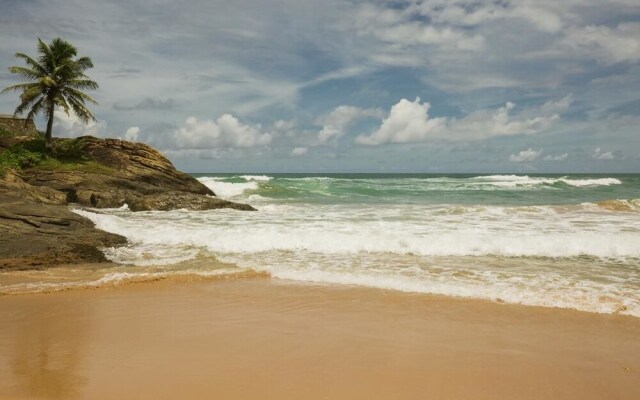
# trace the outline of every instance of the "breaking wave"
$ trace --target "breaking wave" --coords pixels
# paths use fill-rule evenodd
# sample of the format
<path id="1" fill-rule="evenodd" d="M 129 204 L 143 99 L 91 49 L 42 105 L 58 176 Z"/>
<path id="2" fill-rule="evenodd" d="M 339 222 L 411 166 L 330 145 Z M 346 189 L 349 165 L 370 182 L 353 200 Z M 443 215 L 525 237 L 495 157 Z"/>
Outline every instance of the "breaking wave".
<path id="1" fill-rule="evenodd" d="M 211 177 L 209 178 L 199 178 L 198 180 L 214 192 L 218 196 L 224 198 L 231 198 L 240 196 L 247 190 L 258 190 L 258 180 L 251 180 L 242 183 L 226 182 L 219 178 Z"/>
<path id="2" fill-rule="evenodd" d="M 149 212 L 132 212 L 127 208 L 94 211 L 74 210 L 93 221 L 98 228 L 128 237 L 128 246 L 104 250 L 108 258 L 124 266 L 80 276 L 79 270 L 57 280 L 35 274 L 33 286 L 1 284 L 0 293 L 111 285 L 162 279 L 197 279 L 212 276 L 267 276 L 296 281 L 367 286 L 384 289 L 504 301 L 509 303 L 578 309 L 586 311 L 625 314 L 640 317 L 640 199 L 640 180 L 636 175 L 603 176 L 536 176 L 512 175 L 468 176 L 341 176 L 239 175 L 229 176 L 206 176 L 197 178 L 219 196 L 256 205 L 260 212 L 246 213 L 233 210 Z"/>
<path id="3" fill-rule="evenodd" d="M 493 175 L 489 176 L 482 176 L 471 178 L 476 181 L 502 187 L 532 186 L 539 185 L 554 185 L 560 183 L 570 186 L 577 187 L 601 186 L 619 185 L 623 183 L 618 179 L 614 178 L 578 179 L 570 179 L 566 177 L 557 178 L 534 177 L 514 175 Z"/>

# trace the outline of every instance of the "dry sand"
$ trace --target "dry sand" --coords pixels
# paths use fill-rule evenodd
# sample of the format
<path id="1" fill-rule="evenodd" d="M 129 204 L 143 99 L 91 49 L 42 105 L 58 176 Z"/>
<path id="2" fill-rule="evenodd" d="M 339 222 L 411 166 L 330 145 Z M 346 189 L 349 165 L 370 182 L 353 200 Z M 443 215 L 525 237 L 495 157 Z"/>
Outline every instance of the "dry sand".
<path id="1" fill-rule="evenodd" d="M 49 294 L 0 297 L 0 399 L 494 399 L 640 399 L 640 318 L 592 314 L 566 310 L 517 306 L 350 287 L 301 285 L 262 278 L 191 282 L 167 282 L 130 285 L 112 289 L 80 290 Z"/>

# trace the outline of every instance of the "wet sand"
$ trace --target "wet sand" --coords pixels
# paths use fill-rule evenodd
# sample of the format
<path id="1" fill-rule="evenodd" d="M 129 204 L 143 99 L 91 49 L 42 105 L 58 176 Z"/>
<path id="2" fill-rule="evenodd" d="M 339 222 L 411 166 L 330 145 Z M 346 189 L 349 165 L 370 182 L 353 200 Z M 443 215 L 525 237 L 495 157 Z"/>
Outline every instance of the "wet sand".
<path id="1" fill-rule="evenodd" d="M 565 310 L 528 307 L 352 287 L 303 285 L 263 278 L 179 282 L 167 281 L 93 290 L 76 290 L 58 293 L 0 297 L 0 399 L 470 399 L 640 399 L 640 318 L 594 314 Z"/>

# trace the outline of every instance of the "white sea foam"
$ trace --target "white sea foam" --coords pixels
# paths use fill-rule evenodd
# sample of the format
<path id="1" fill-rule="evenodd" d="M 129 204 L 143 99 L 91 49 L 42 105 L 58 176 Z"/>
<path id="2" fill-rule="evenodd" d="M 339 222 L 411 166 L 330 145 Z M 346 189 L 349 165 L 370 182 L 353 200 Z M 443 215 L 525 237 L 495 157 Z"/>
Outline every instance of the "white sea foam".
<path id="1" fill-rule="evenodd" d="M 472 180 L 500 187 L 536 186 L 539 185 L 552 185 L 558 183 L 562 183 L 571 186 L 578 187 L 601 186 L 619 185 L 623 183 L 618 179 L 614 178 L 580 179 L 570 179 L 565 177 L 559 178 L 535 177 L 512 175 L 493 175 L 491 176 L 482 176 L 471 178 Z"/>
<path id="2" fill-rule="evenodd" d="M 342 272 L 315 270 L 292 270 L 287 269 L 273 271 L 272 276 L 283 279 L 307 282 L 341 284 L 362 286 L 416 293 L 421 293 L 471 298 L 485 299 L 510 303 L 537 306 L 565 308 L 571 308 L 583 311 L 602 313 L 618 313 L 640 317 L 640 298 L 623 293 L 607 292 L 595 290 L 561 290 L 560 282 L 545 287 L 532 280 L 530 285 L 501 284 L 500 282 L 482 281 L 473 282 L 456 280 L 450 280 L 420 279 L 415 276 L 385 275 L 362 272 Z"/>
<path id="3" fill-rule="evenodd" d="M 267 202 L 271 200 L 271 199 L 261 196 L 257 194 L 252 194 L 248 196 L 247 200 L 252 203 L 258 203 Z"/>
<path id="4" fill-rule="evenodd" d="M 103 272 L 99 278 L 79 279 L 58 279 L 51 282 L 41 282 L 28 281 L 11 285 L 6 285 L 0 286 L 0 293 L 11 294 L 58 291 L 76 288 L 88 288 L 99 287 L 107 285 L 117 285 L 126 282 L 137 282 L 160 278 L 168 276 L 165 272 L 158 272 L 154 273 L 144 272 Z M 48 275 L 54 276 L 61 271 L 57 270 Z"/>
<path id="5" fill-rule="evenodd" d="M 273 178 L 265 175 L 242 175 L 240 177 L 248 181 L 269 181 Z"/>
<path id="6" fill-rule="evenodd" d="M 104 250 L 106 257 L 117 263 L 126 264 L 130 264 L 138 266 L 154 266 L 171 265 L 190 260 L 196 257 L 198 253 L 197 249 L 191 247 L 177 246 L 158 248 L 158 246 L 146 246 L 142 243 L 131 247 L 109 248 Z"/>
<path id="7" fill-rule="evenodd" d="M 559 180 L 567 185 L 579 187 L 590 186 L 602 186 L 619 185 L 623 183 L 619 179 L 613 178 L 588 179 L 569 179 L 563 178 Z"/>
<path id="8" fill-rule="evenodd" d="M 513 175 L 491 175 L 487 176 L 480 176 L 469 178 L 473 180 L 486 181 L 495 181 L 500 182 L 507 181 L 511 182 L 512 181 L 529 181 L 532 179 L 528 176 L 524 175 L 525 176 Z"/>
<path id="9" fill-rule="evenodd" d="M 222 198 L 231 198 L 241 196 L 245 191 L 258 189 L 258 180 L 249 180 L 248 182 L 238 183 L 226 182 L 222 181 L 222 178 L 212 177 L 203 177 L 197 179 L 214 192 L 218 196 Z"/>
<path id="10" fill-rule="evenodd" d="M 533 209 L 491 207 L 485 208 L 469 208 L 461 213 L 442 213 L 441 209 L 425 210 L 398 208 L 385 210 L 361 210 L 358 216 L 352 209 L 341 212 L 327 208 L 316 209 L 316 214 L 299 207 L 286 206 L 289 210 L 276 206 L 259 213 L 233 214 L 217 212 L 193 214 L 198 218 L 191 221 L 183 212 L 163 213 L 155 218 L 137 216 L 132 213 L 126 217 L 77 211 L 94 221 L 99 228 L 123 235 L 139 244 L 160 244 L 170 246 L 195 246 L 221 253 L 252 253 L 276 250 L 305 251 L 335 254 L 352 254 L 362 252 L 380 252 L 434 256 L 469 256 L 492 255 L 512 257 L 566 257 L 589 256 L 604 258 L 640 257 L 640 221 L 631 220 L 621 213 L 588 213 L 559 215 L 551 208 L 538 207 Z"/>
<path id="11" fill-rule="evenodd" d="M 287 232 L 265 229 L 257 229 L 250 233 L 237 231 L 224 233 L 217 230 L 213 232 L 202 230 L 177 229 L 173 232 L 165 235 L 161 232 L 151 240 L 158 244 L 173 245 L 187 243 L 193 246 L 201 246 L 213 252 L 228 253 L 256 253 L 275 250 L 292 251 L 306 251 L 333 254 L 353 254 L 361 252 L 407 254 L 417 254 L 427 256 L 472 256 L 491 255 L 513 257 L 569 257 L 588 256 L 604 258 L 640 257 L 639 236 L 632 234 L 621 234 L 616 237 L 594 234 L 584 234 L 577 238 L 572 234 L 531 235 L 517 237 L 506 234 L 489 236 L 481 233 L 471 234 L 434 234 L 415 237 L 382 232 L 347 233 L 343 232 L 307 232 L 303 229 L 291 229 Z M 125 228 L 121 233 L 133 238 L 139 238 L 149 233 Z M 153 257 L 149 264 L 164 263 L 163 259 Z M 121 262 L 127 261 L 127 256 L 116 259 Z M 146 265 L 145 261 L 139 261 L 137 265 Z M 168 258 L 179 261 L 182 257 Z"/>
<path id="12" fill-rule="evenodd" d="M 212 265 L 221 261 L 241 268 L 267 272 L 273 277 L 301 281 L 356 285 L 414 292 L 489 299 L 521 304 L 571 308 L 587 311 L 630 314 L 640 317 L 640 219 L 635 217 L 635 200 L 611 200 L 606 202 L 556 206 L 528 205 L 519 206 L 398 204 L 394 205 L 277 203 L 263 197 L 254 198 L 265 203 L 257 213 L 242 213 L 231 210 L 204 212 L 177 211 L 136 213 L 116 209 L 98 213 L 82 210 L 76 212 L 91 219 L 99 228 L 126 236 L 131 243 L 125 247 L 106 250 L 110 259 L 133 265 L 130 270 L 156 268 L 169 275 L 186 273 L 191 262 L 203 267 L 198 273 L 208 274 L 207 261 L 210 256 Z M 539 178 L 500 176 L 492 182 L 497 183 Z M 255 180 L 233 185 L 259 184 Z"/>
<path id="13" fill-rule="evenodd" d="M 108 284 L 117 284 L 125 281 L 140 280 L 144 280 L 151 277 L 161 277 L 167 274 L 162 273 L 157 273 L 153 274 L 149 273 L 139 273 L 119 272 L 114 273 L 109 273 L 98 279 L 92 282 L 87 283 L 86 286 L 102 286 Z"/>
<path id="14" fill-rule="evenodd" d="M 174 270 L 170 269 L 158 270 L 137 269 L 130 267 L 121 267 L 118 272 L 114 272 L 110 269 L 91 271 L 85 271 L 89 275 L 75 274 L 66 268 L 60 268 L 49 273 L 48 277 L 51 281 L 34 280 L 35 276 L 18 276 L 22 282 L 6 285 L 0 285 L 0 294 L 12 294 L 46 292 L 52 292 L 77 288 L 94 288 L 106 286 L 117 286 L 123 284 L 158 280 L 175 277 L 200 277 L 205 278 L 231 276 L 253 272 L 234 267 L 210 269 L 206 270 L 190 268 Z M 15 276 L 24 271 L 9 273 Z"/>

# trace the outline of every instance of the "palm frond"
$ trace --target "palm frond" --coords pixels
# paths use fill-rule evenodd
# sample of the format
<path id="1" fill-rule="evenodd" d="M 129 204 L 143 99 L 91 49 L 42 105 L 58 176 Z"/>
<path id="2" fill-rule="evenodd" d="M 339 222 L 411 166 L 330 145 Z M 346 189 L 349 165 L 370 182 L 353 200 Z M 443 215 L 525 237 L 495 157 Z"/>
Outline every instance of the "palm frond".
<path id="1" fill-rule="evenodd" d="M 77 98 L 83 105 L 85 101 L 87 101 L 94 104 L 98 104 L 98 102 L 88 95 L 87 94 L 75 89 L 68 87 L 64 89 L 62 91 L 70 97 L 75 98 Z"/>
<path id="2" fill-rule="evenodd" d="M 39 93 L 34 93 L 27 97 L 21 98 L 21 103 L 16 108 L 14 112 L 15 115 L 19 115 L 23 114 L 26 110 L 32 109 L 33 105 L 37 102 L 42 98 L 44 98 L 43 94 L 38 92 Z"/>
<path id="3" fill-rule="evenodd" d="M 30 80 L 36 80 L 46 75 L 41 74 L 38 72 L 32 69 L 26 68 L 24 67 L 14 66 L 9 68 L 9 72 L 13 73 Z"/>
<path id="4" fill-rule="evenodd" d="M 26 90 L 24 90 L 20 97 L 21 101 L 23 102 L 28 101 L 33 98 L 39 95 L 44 95 L 45 93 L 39 85 Z"/>
<path id="5" fill-rule="evenodd" d="M 64 59 L 71 59 L 77 55 L 77 50 L 73 45 L 66 41 L 60 38 L 54 38 L 49 46 L 49 47 L 54 55 L 57 57 L 57 61 L 60 61 Z"/>
<path id="6" fill-rule="evenodd" d="M 57 76 L 61 75 L 61 71 L 62 73 L 67 67 L 68 69 L 68 65 L 64 64 L 56 66 L 56 68 L 51 72 L 50 76 Z"/>
<path id="7" fill-rule="evenodd" d="M 55 100 L 55 104 L 61 108 L 62 108 L 64 112 L 68 115 L 69 115 L 70 111 L 70 106 L 66 99 L 62 96 L 58 96 Z"/>
<path id="8" fill-rule="evenodd" d="M 31 57 L 23 53 L 16 53 L 15 56 L 16 58 L 20 58 L 22 59 L 35 70 L 44 75 L 48 73 L 44 67 Z"/>
<path id="9" fill-rule="evenodd" d="M 80 71 L 83 71 L 90 68 L 93 68 L 93 64 L 91 59 L 92 58 L 84 56 L 86 57 L 81 57 L 76 60 L 76 63 Z"/>
<path id="10" fill-rule="evenodd" d="M 79 89 L 89 89 L 94 90 L 99 88 L 99 85 L 95 82 L 91 80 L 85 79 L 75 79 L 67 81 L 65 85 L 70 88 Z"/>
<path id="11" fill-rule="evenodd" d="M 55 61 L 55 57 L 52 52 L 49 46 L 38 37 L 38 52 L 40 53 L 39 60 L 40 65 L 44 66 L 48 71 L 52 71 L 56 68 Z"/>
<path id="12" fill-rule="evenodd" d="M 20 83 L 22 84 L 18 84 L 10 86 L 9 86 L 3 89 L 0 93 L 4 93 L 12 91 L 27 90 L 33 87 L 35 87 L 39 86 L 39 83 Z"/>
<path id="13" fill-rule="evenodd" d="M 46 76 L 39 79 L 39 84 L 44 87 L 48 87 L 49 88 L 57 86 L 57 81 L 49 76 Z"/>
<path id="14" fill-rule="evenodd" d="M 96 119 L 90 111 L 82 104 L 74 98 L 69 98 L 68 100 L 74 112 L 79 119 L 85 123 L 87 123 L 91 120 L 96 121 Z"/>
<path id="15" fill-rule="evenodd" d="M 45 109 L 46 103 L 46 97 L 42 96 L 36 103 L 31 106 L 31 109 L 27 115 L 26 119 L 32 119 L 37 115 L 44 109 Z"/>

